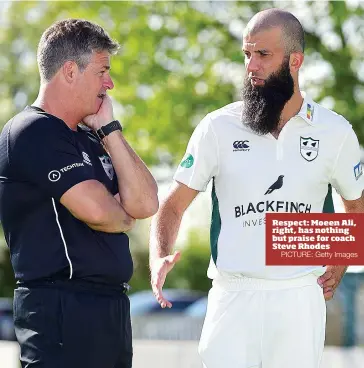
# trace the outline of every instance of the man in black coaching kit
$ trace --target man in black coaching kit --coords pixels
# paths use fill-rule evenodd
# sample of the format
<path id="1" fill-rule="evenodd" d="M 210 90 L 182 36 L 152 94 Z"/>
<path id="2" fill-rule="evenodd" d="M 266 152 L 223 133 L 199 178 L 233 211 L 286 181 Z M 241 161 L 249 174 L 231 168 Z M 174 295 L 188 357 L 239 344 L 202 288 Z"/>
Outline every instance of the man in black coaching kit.
<path id="1" fill-rule="evenodd" d="M 17 282 L 14 298 L 14 319 L 17 338 L 20 344 L 22 368 L 130 368 L 132 364 L 132 340 L 129 299 L 126 293 L 133 270 L 128 238 L 125 232 L 133 227 L 135 220 L 152 216 L 158 209 L 157 185 L 146 166 L 124 139 L 120 123 L 114 119 L 112 103 L 106 92 L 114 87 L 110 74 L 110 57 L 119 47 L 100 26 L 84 20 L 70 19 L 55 23 L 43 33 L 38 48 L 37 58 L 41 81 L 39 94 L 35 102 L 11 119 L 4 127 L 0 139 L 0 218 L 10 251 L 12 264 Z"/>

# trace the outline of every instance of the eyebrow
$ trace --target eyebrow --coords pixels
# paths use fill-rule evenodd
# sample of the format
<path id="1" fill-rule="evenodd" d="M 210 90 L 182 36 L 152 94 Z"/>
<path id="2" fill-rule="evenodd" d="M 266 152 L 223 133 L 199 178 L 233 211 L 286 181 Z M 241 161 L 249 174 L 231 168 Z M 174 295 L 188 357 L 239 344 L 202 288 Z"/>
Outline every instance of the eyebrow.
<path id="1" fill-rule="evenodd" d="M 252 51 L 252 52 L 254 52 L 255 53 L 268 53 L 272 52 L 267 49 L 263 49 L 265 48 L 261 49 L 260 49 Z M 247 49 L 242 48 L 242 51 L 245 52 L 251 52 L 251 51 L 247 50 Z"/>
<path id="2" fill-rule="evenodd" d="M 106 68 L 104 69 L 109 70 L 112 68 L 108 65 L 106 65 L 101 68 Z"/>

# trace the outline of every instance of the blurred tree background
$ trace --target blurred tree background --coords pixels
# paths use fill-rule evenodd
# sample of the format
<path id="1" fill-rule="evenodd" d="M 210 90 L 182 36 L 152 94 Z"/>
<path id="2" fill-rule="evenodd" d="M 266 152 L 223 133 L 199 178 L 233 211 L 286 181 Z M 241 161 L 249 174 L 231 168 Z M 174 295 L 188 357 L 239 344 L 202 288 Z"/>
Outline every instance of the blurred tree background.
<path id="1" fill-rule="evenodd" d="M 361 142 L 364 143 L 364 126 L 362 122 L 364 110 L 364 4 L 357 0 L 328 2 L 261 1 L 257 2 L 238 1 L 158 2 L 108 2 L 104 1 L 60 2 L 29 1 L 0 3 L 0 122 L 1 126 L 13 115 L 35 100 L 40 85 L 36 62 L 36 47 L 42 32 L 56 20 L 72 17 L 88 19 L 102 25 L 122 46 L 119 54 L 112 59 L 112 76 L 116 87 L 110 94 L 115 102 L 116 114 L 123 122 L 127 139 L 147 164 L 151 166 L 159 182 L 167 180 L 173 170 L 183 155 L 188 140 L 195 126 L 206 113 L 238 99 L 244 73 L 243 57 L 241 51 L 241 36 L 245 25 L 255 12 L 272 7 L 284 8 L 296 15 L 306 29 L 306 57 L 300 77 L 302 87 L 317 101 L 343 115 L 351 122 Z M 191 232 L 185 243 L 182 260 L 168 279 L 168 285 L 207 290 L 210 285 L 205 275 L 209 257 L 208 232 L 197 230 Z M 136 269 L 132 282 L 134 291 L 148 287 L 147 249 L 148 225 L 147 221 L 131 233 L 131 242 Z M 0 295 L 11 295 L 14 282 L 4 241 L 0 248 Z"/>

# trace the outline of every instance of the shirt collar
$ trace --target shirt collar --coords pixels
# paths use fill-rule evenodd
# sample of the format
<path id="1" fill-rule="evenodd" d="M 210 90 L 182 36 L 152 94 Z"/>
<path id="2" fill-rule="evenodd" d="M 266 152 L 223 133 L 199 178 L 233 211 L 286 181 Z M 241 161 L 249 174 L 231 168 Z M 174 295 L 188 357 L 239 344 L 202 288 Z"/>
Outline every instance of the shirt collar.
<path id="1" fill-rule="evenodd" d="M 300 110 L 297 115 L 307 122 L 309 124 L 313 126 L 315 125 L 315 120 L 314 120 L 317 107 L 313 100 L 312 100 L 308 94 L 301 90 L 301 94 L 304 99 Z"/>

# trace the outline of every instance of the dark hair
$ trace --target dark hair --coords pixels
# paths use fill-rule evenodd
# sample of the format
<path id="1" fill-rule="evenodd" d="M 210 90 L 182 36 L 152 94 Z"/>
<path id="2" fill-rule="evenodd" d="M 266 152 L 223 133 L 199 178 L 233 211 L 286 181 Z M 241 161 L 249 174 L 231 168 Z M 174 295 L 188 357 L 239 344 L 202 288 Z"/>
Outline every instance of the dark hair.
<path id="1" fill-rule="evenodd" d="M 81 70 L 84 70 L 90 61 L 93 52 L 98 52 L 107 51 L 111 54 L 115 54 L 119 48 L 119 44 L 111 39 L 105 30 L 97 24 L 81 19 L 67 19 L 56 22 L 43 33 L 38 46 L 37 58 L 41 81 L 49 82 L 65 62 L 71 60 L 75 62 Z"/>
<path id="2" fill-rule="evenodd" d="M 297 18 L 289 12 L 279 9 L 269 9 L 259 13 L 252 18 L 252 25 L 249 29 L 249 33 L 253 34 L 268 29 L 277 27 L 281 29 L 282 33 L 285 50 L 287 55 L 293 52 L 304 52 L 305 44 L 303 27 Z"/>

